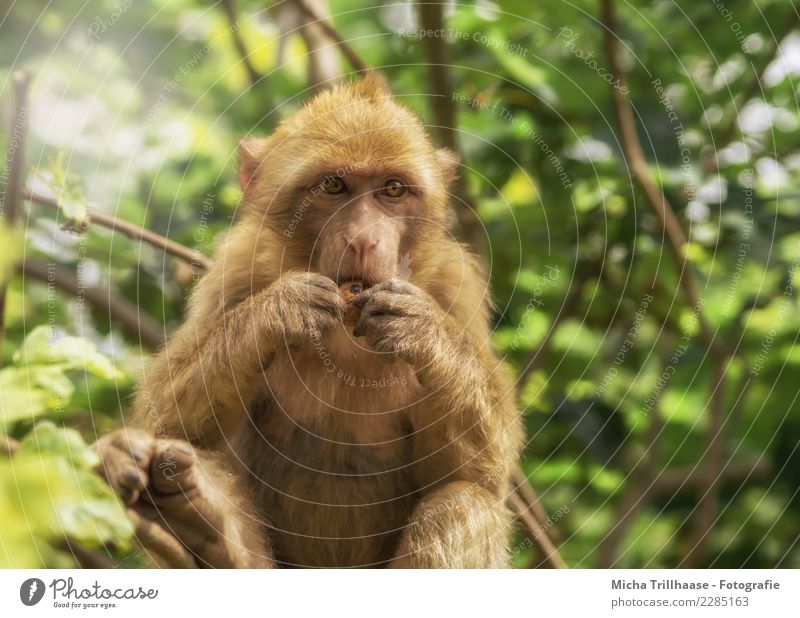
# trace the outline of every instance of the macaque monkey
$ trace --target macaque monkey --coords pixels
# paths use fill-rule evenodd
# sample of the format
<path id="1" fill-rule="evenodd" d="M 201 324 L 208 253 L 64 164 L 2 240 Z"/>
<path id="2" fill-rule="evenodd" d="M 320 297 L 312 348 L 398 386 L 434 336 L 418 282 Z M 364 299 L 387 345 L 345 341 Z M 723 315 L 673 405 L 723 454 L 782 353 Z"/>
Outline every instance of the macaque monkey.
<path id="1" fill-rule="evenodd" d="M 369 76 L 319 94 L 266 138 L 245 138 L 240 144 L 240 180 L 243 191 L 242 213 L 216 254 L 214 266 L 197 285 L 186 320 L 155 359 L 139 385 L 135 405 L 137 427 L 115 431 L 95 444 L 102 457 L 101 471 L 130 509 L 142 544 L 158 565 L 213 567 L 401 567 L 420 568 L 505 567 L 512 517 L 504 503 L 522 443 L 522 428 L 511 382 L 491 346 L 488 284 L 477 260 L 448 234 L 448 190 L 459 161 L 450 151 L 434 149 L 418 117 L 395 102 L 382 78 Z"/>

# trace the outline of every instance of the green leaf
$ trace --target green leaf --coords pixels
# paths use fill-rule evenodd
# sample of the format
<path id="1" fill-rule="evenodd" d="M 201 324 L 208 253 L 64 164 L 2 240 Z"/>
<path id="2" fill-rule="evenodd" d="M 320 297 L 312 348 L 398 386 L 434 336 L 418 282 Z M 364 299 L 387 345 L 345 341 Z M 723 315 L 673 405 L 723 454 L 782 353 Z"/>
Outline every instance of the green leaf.
<path id="1" fill-rule="evenodd" d="M 489 31 L 489 40 L 496 42 L 488 47 L 495 59 L 510 75 L 513 79 L 517 81 L 523 86 L 528 88 L 541 98 L 549 106 L 556 107 L 560 105 L 557 93 L 548 82 L 548 73 L 542 68 L 533 64 L 521 55 L 507 52 L 507 46 L 499 43 L 506 39 L 501 30 L 494 28 Z"/>
<path id="2" fill-rule="evenodd" d="M 78 176 L 69 172 L 65 165 L 65 151 L 59 151 L 57 155 L 50 160 L 46 170 L 38 172 L 38 177 L 50 190 L 58 200 L 59 208 L 69 221 L 64 227 L 78 231 L 85 230 L 88 225 L 88 216 L 86 204 L 86 198 Z"/>
<path id="3" fill-rule="evenodd" d="M 47 390 L 38 386 L 28 370 L 15 367 L 9 367 L 0 370 L 0 419 L 7 424 L 13 423 L 25 419 L 33 419 L 59 406 L 62 402 L 60 398 Z"/>
<path id="4" fill-rule="evenodd" d="M 133 530 L 119 501 L 111 489 L 93 470 L 100 460 L 75 430 L 59 428 L 49 422 L 39 423 L 23 440 L 19 450 L 12 459 L 0 461 L 0 515 L 4 524 L 0 529 L 0 545 L 6 549 L 5 556 L 0 552 L 0 566 L 21 568 L 52 565 L 57 557 L 56 547 L 66 537 L 90 548 L 99 548 L 111 543 L 124 550 L 130 546 Z"/>
<path id="5" fill-rule="evenodd" d="M 21 348 L 14 357 L 15 362 L 28 365 L 41 364 L 59 364 L 63 370 L 83 370 L 104 379 L 117 379 L 123 377 L 122 373 L 116 369 L 111 361 L 104 355 L 98 352 L 94 343 L 84 338 L 65 336 L 50 344 L 51 336 L 51 329 L 47 326 L 39 326 L 33 330 L 25 340 Z"/>
<path id="6" fill-rule="evenodd" d="M 98 454 L 87 446 L 79 433 L 73 429 L 59 428 L 50 421 L 44 421 L 37 424 L 33 430 L 27 434 L 21 442 L 21 448 L 31 451 L 35 451 L 43 455 L 53 455 L 65 458 L 78 468 L 88 470 L 99 464 L 100 460 Z"/>

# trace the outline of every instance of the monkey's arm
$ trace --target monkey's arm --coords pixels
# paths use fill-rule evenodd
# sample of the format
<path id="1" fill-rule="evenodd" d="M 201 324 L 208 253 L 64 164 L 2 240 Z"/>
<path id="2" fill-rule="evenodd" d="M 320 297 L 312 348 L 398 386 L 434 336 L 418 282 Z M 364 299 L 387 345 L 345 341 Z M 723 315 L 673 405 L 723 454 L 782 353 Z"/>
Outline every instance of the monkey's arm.
<path id="1" fill-rule="evenodd" d="M 170 340 L 140 383 L 135 402 L 137 417 L 155 436 L 182 438 L 204 446 L 217 445 L 222 437 L 230 434 L 245 417 L 252 401 L 264 387 L 263 372 L 279 347 L 298 344 L 314 335 L 327 333 L 346 308 L 333 281 L 320 275 L 298 272 L 285 275 L 264 290 L 250 296 L 231 309 L 218 315 L 191 315 Z"/>
<path id="2" fill-rule="evenodd" d="M 370 344 L 379 352 L 397 356 L 415 367 L 418 378 L 429 395 L 410 411 L 414 432 L 414 450 L 415 474 L 424 494 L 404 534 L 393 566 L 428 567 L 503 567 L 507 559 L 507 541 L 512 519 L 504 504 L 511 473 L 522 442 L 521 419 L 514 403 L 514 391 L 504 369 L 488 346 L 488 338 L 472 333 L 446 313 L 424 292 L 406 282 L 387 282 L 376 287 L 365 302 L 355 331 L 365 334 Z"/>
<path id="3" fill-rule="evenodd" d="M 505 568 L 508 560 L 508 539 L 514 519 L 504 503 L 510 487 L 509 479 L 521 444 L 521 423 L 511 396 L 504 395 L 510 385 L 499 366 L 494 374 L 471 366 L 479 357 L 452 356 L 450 370 L 441 369 L 441 376 L 427 375 L 430 384 L 452 371 L 471 372 L 473 382 L 459 390 L 452 389 L 442 382 L 433 387 L 429 401 L 424 401 L 410 411 L 414 430 L 414 473 L 424 496 L 412 514 L 392 566 L 419 568 Z"/>

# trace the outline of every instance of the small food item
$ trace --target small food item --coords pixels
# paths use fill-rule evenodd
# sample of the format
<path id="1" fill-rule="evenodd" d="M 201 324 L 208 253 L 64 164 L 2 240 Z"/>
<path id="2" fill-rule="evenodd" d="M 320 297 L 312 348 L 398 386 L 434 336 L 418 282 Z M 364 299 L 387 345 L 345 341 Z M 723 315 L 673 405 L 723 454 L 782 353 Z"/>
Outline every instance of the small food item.
<path id="1" fill-rule="evenodd" d="M 354 325 L 361 313 L 361 309 L 352 304 L 365 288 L 362 282 L 353 280 L 342 283 L 339 287 L 339 292 L 347 304 L 347 310 L 343 319 L 344 323 L 348 325 Z"/>

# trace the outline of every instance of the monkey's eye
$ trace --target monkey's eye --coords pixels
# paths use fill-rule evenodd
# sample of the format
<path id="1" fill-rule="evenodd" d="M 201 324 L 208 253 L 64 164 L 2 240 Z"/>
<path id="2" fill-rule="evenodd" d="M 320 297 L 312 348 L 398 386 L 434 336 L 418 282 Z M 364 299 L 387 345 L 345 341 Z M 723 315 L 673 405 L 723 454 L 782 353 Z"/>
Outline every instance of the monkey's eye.
<path id="1" fill-rule="evenodd" d="M 346 186 L 343 180 L 337 176 L 327 176 L 321 184 L 323 191 L 328 194 L 340 194 L 346 191 Z"/>
<path id="2" fill-rule="evenodd" d="M 396 179 L 389 179 L 385 184 L 383 188 L 383 192 L 386 196 L 394 198 L 401 197 L 407 192 L 407 188 L 400 180 Z"/>

